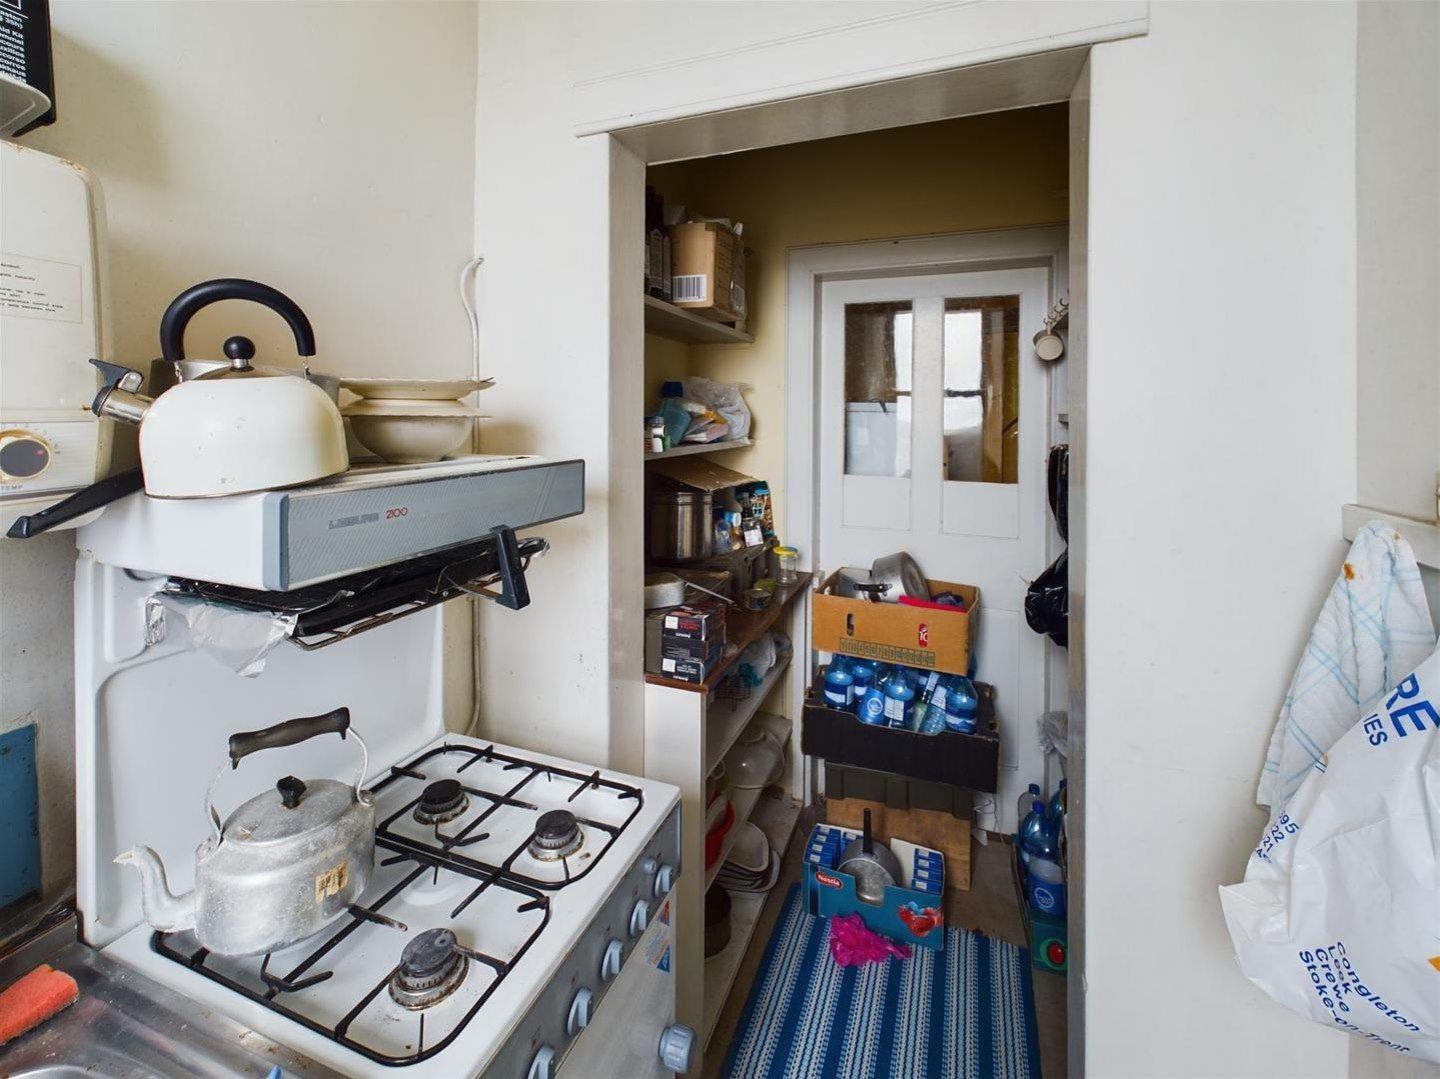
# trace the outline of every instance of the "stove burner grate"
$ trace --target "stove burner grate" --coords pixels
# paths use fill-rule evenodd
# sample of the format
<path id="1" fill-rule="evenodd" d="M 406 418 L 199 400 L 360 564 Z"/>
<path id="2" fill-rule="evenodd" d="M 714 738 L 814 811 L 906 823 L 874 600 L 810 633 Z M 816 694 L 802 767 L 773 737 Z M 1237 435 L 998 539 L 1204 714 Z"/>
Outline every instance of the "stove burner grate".
<path id="1" fill-rule="evenodd" d="M 419 823 L 437 825 L 453 820 L 465 813 L 469 806 L 469 797 L 457 779 L 442 779 L 428 784 L 424 789 L 413 813 L 414 819 Z"/>
<path id="2" fill-rule="evenodd" d="M 400 961 L 388 985 L 389 995 L 396 1003 L 409 1010 L 416 1011 L 432 1006 L 453 994 L 463 983 L 469 966 L 468 950 L 459 945 L 455 933 L 447 928 L 423 931 L 405 944 Z"/>
<path id="3" fill-rule="evenodd" d="M 551 810 L 538 817 L 528 848 L 531 855 L 540 861 L 557 861 L 571 856 L 580 849 L 584 841 L 584 836 L 576 816 L 567 810 Z"/>

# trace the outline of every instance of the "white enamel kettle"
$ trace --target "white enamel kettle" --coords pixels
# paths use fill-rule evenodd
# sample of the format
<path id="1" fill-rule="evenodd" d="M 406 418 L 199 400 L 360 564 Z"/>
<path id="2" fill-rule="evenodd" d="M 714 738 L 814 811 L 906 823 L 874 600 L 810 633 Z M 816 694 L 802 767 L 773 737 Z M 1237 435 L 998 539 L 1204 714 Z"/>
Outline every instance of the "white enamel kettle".
<path id="1" fill-rule="evenodd" d="M 95 414 L 140 427 L 140 450 L 145 492 L 158 498 L 209 497 L 292 486 L 332 476 L 348 468 L 343 422 L 336 405 L 323 390 L 303 377 L 264 373 L 251 364 L 256 346 L 246 337 L 234 336 L 223 343 L 228 365 L 172 387 L 155 399 L 139 395 L 142 373 L 119 365 L 92 359 L 106 381 L 92 404 Z M 246 299 L 271 308 L 289 323 L 301 357 L 315 355 L 313 329 L 298 304 L 270 286 L 242 279 L 218 279 L 188 288 L 169 305 L 162 319 L 160 336 L 164 360 L 177 363 L 185 359 L 183 340 L 186 325 L 201 308 L 225 299 Z"/>

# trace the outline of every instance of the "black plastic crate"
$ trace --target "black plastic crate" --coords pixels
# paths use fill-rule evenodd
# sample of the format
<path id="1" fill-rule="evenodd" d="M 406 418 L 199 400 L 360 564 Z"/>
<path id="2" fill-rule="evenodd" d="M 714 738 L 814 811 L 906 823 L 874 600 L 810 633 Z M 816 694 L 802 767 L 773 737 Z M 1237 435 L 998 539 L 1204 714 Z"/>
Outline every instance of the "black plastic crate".
<path id="1" fill-rule="evenodd" d="M 863 724 L 853 713 L 836 709 L 824 703 L 822 680 L 818 678 L 807 697 L 803 712 L 801 748 L 806 755 L 863 769 L 992 793 L 997 790 L 1000 746 L 994 718 L 994 687 L 984 683 L 975 683 L 980 702 L 976 734 L 947 731 L 932 735 Z"/>
<path id="2" fill-rule="evenodd" d="M 973 809 L 973 793 L 970 789 L 945 783 L 907 777 L 827 760 L 825 764 L 825 794 L 827 798 L 856 799 L 878 803 L 895 810 L 923 810 L 945 813 L 959 820 L 970 820 Z"/>

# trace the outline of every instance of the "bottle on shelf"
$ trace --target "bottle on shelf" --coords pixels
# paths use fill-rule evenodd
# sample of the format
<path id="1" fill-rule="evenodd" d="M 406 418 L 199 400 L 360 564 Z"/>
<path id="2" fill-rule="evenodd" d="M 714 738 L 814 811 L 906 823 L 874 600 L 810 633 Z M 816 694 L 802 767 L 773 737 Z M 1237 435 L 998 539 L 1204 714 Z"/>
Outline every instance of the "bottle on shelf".
<path id="1" fill-rule="evenodd" d="M 945 705 L 945 723 L 948 730 L 964 733 L 973 733 L 977 730 L 978 696 L 972 683 L 967 677 L 958 676 L 947 686 Z"/>
<path id="2" fill-rule="evenodd" d="M 893 729 L 911 730 L 914 711 L 915 689 L 911 686 L 909 676 L 902 670 L 894 670 L 884 683 L 883 690 L 885 699 L 884 710 L 886 725 Z"/>
<path id="3" fill-rule="evenodd" d="M 824 696 L 827 704 L 835 708 L 849 710 L 853 702 L 853 694 L 854 678 L 841 657 L 835 656 L 828 666 L 824 678 Z"/>
<path id="4" fill-rule="evenodd" d="M 1058 823 L 1063 817 L 1067 808 L 1067 801 L 1066 780 L 1062 778 L 1058 784 L 1056 790 L 1052 796 L 1048 806 L 1048 814 L 1052 820 Z"/>
<path id="5" fill-rule="evenodd" d="M 1039 785 L 1033 782 L 1028 785 L 1027 790 L 1020 795 L 1017 804 L 1017 832 L 1022 827 L 1031 809 L 1032 803 L 1042 798 Z"/>

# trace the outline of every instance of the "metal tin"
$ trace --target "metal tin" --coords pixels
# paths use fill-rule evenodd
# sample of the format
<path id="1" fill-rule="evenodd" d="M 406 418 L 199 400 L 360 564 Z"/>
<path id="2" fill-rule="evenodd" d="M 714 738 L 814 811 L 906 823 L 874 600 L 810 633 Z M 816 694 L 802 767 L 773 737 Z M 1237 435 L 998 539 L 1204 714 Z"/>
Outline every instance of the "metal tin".
<path id="1" fill-rule="evenodd" d="M 685 491 L 653 490 L 647 494 L 647 554 L 653 561 L 676 562 L 699 560 L 710 556 L 711 517 L 713 501 L 711 493 L 693 490 Z"/>

